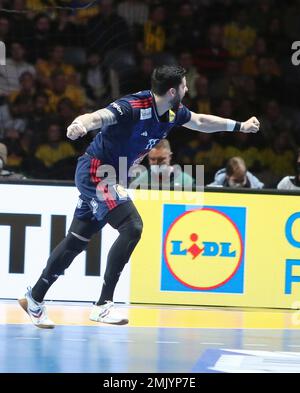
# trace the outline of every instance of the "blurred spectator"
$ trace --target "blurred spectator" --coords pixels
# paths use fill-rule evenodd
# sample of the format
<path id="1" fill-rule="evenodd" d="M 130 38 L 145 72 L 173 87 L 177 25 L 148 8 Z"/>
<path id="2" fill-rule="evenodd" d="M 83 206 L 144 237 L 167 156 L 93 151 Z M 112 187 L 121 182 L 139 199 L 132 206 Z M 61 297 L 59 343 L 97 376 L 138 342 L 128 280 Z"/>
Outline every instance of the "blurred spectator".
<path id="1" fill-rule="evenodd" d="M 0 15 L 0 41 L 4 42 L 6 45 L 8 47 L 10 43 L 10 24 L 9 20 L 6 16 L 2 15 Z"/>
<path id="2" fill-rule="evenodd" d="M 285 31 L 287 36 L 290 41 L 299 40 L 300 34 L 300 26 L 299 22 L 300 12 L 300 0 L 296 0 L 291 2 L 286 6 L 288 7 L 284 7 L 284 14 L 283 19 Z"/>
<path id="3" fill-rule="evenodd" d="M 74 67 L 68 64 L 64 63 L 64 47 L 61 45 L 56 45 L 51 48 L 49 56 L 49 60 L 44 60 L 40 59 L 36 65 L 37 75 L 40 82 L 43 86 L 47 87 L 51 87 L 51 81 L 50 76 L 55 72 L 61 72 L 67 77 L 74 73 L 75 71 Z"/>
<path id="4" fill-rule="evenodd" d="M 15 180 L 24 179 L 25 177 L 24 175 L 15 173 L 11 171 L 5 169 L 7 161 L 7 148 L 4 143 L 0 143 L 0 180 Z"/>
<path id="5" fill-rule="evenodd" d="M 99 4 L 100 14 L 91 18 L 87 25 L 86 48 L 105 53 L 113 49 L 116 50 L 128 48 L 132 46 L 128 27 L 124 19 L 117 15 L 113 6 L 113 0 L 102 0 L 100 6 Z"/>
<path id="6" fill-rule="evenodd" d="M 9 106 L 10 110 L 11 118 L 5 125 L 6 129 L 12 127 L 16 129 L 20 132 L 24 132 L 27 122 L 27 121 L 30 116 L 32 112 L 33 107 L 32 106 L 32 102 L 25 97 L 19 96 L 12 102 L 11 102 Z"/>
<path id="7" fill-rule="evenodd" d="M 246 77 L 244 81 L 242 88 L 242 95 L 241 100 L 237 103 L 238 117 L 241 118 L 248 118 L 253 115 L 258 116 L 261 112 L 261 105 L 257 91 L 257 87 L 256 80 L 251 77 Z"/>
<path id="8" fill-rule="evenodd" d="M 226 67 L 226 64 L 229 58 L 229 54 L 227 50 L 223 48 L 224 35 L 223 28 L 219 25 L 215 24 L 210 26 L 208 32 L 207 37 L 206 44 L 200 47 L 200 49 L 196 49 L 195 54 L 195 63 L 199 71 L 205 73 L 209 77 L 213 79 L 220 76 L 224 71 Z"/>
<path id="9" fill-rule="evenodd" d="M 267 26 L 267 31 L 265 37 L 267 44 L 268 48 L 272 48 L 272 53 L 278 60 L 283 56 L 288 55 L 290 48 L 286 45 L 287 39 L 286 34 L 283 27 L 283 22 L 281 18 L 277 16 L 271 19 L 270 22 Z"/>
<path id="10" fill-rule="evenodd" d="M 292 121 L 283 115 L 281 107 L 276 100 L 272 100 L 267 103 L 266 108 L 264 114 L 261 119 L 261 131 L 266 140 L 270 143 L 272 143 L 279 133 L 284 130 L 290 130 L 292 126 Z"/>
<path id="11" fill-rule="evenodd" d="M 227 161 L 231 157 L 235 157 L 242 156 L 247 166 L 247 168 L 253 171 L 260 171 L 264 165 L 260 162 L 260 158 L 259 151 L 257 147 L 258 143 L 256 143 L 257 135 L 248 134 L 244 133 L 236 133 L 232 135 L 233 143 L 225 147 L 224 152 L 224 157 Z"/>
<path id="12" fill-rule="evenodd" d="M 154 62 L 151 56 L 143 56 L 140 62 L 141 63 L 137 71 L 136 78 L 135 86 L 134 90 L 139 91 L 147 90 L 151 84 L 151 76 L 153 71 L 155 67 Z"/>
<path id="13" fill-rule="evenodd" d="M 21 41 L 26 47 L 28 43 L 28 33 L 31 27 L 31 23 L 27 14 L 25 11 L 27 7 L 26 4 L 26 0 L 13 0 L 10 8 L 16 11 L 10 14 L 10 23 L 12 27 L 11 32 L 11 36 L 13 41 Z"/>
<path id="14" fill-rule="evenodd" d="M 74 23 L 74 16 L 72 16 L 72 11 L 65 9 L 57 9 L 57 18 L 54 22 L 53 30 L 53 34 L 55 38 L 55 41 L 60 43 L 60 45 L 66 46 L 76 46 L 80 44 L 84 44 L 84 40 L 80 38 L 80 33 L 81 31 L 78 25 Z M 78 19 L 78 12 L 77 17 Z"/>
<path id="15" fill-rule="evenodd" d="M 182 189 L 187 186 L 191 190 L 195 180 L 188 174 L 183 172 L 178 165 L 171 165 L 172 152 L 169 141 L 163 138 L 149 153 L 148 156 L 149 170 L 141 173 L 138 177 L 134 179 L 130 186 L 132 188 L 137 188 L 137 187 L 149 189 L 153 188 L 156 189 L 161 189 L 165 185 L 170 184 L 171 189 L 177 188 Z"/>
<path id="16" fill-rule="evenodd" d="M 208 181 L 212 180 L 214 172 L 223 164 L 224 160 L 224 149 L 216 142 L 211 134 L 207 133 L 199 133 L 197 139 L 198 143 L 197 150 L 196 154 L 194 155 L 194 159 L 193 163 L 197 165 L 204 165 L 205 179 L 209 179 Z"/>
<path id="17" fill-rule="evenodd" d="M 60 125 L 53 123 L 49 125 L 47 132 L 47 142 L 37 147 L 35 157 L 41 160 L 46 167 L 49 168 L 53 167 L 53 165 L 64 159 L 75 156 L 75 151 L 71 143 L 67 142 L 62 139 L 61 130 Z"/>
<path id="18" fill-rule="evenodd" d="M 20 85 L 20 89 L 11 93 L 9 97 L 9 102 L 13 102 L 20 97 L 24 98 L 24 99 L 28 100 L 28 103 L 33 103 L 33 100 L 36 93 L 36 90 L 34 76 L 29 72 L 27 71 L 20 75 L 19 81 Z"/>
<path id="19" fill-rule="evenodd" d="M 286 176 L 278 183 L 277 188 L 277 189 L 284 190 L 295 190 L 299 191 L 300 189 L 300 149 L 298 149 L 296 158 L 295 163 L 295 171 L 296 175 L 294 176 Z"/>
<path id="20" fill-rule="evenodd" d="M 251 24 L 254 28 L 262 34 L 265 34 L 267 30 L 271 20 L 276 14 L 278 8 L 278 4 L 274 4 L 274 0 L 260 0 L 256 2 L 252 2 L 249 12 Z"/>
<path id="21" fill-rule="evenodd" d="M 109 95 L 109 88 L 107 80 L 107 70 L 104 69 L 102 65 L 102 59 L 99 53 L 95 52 L 91 52 L 87 57 L 87 63 L 84 68 L 83 77 L 83 83 L 86 89 L 87 95 L 89 98 L 100 105 L 101 101 L 105 96 Z"/>
<path id="22" fill-rule="evenodd" d="M 172 31 L 168 40 L 171 40 L 172 46 L 176 51 L 178 53 L 185 51 L 194 51 L 199 45 L 200 35 L 201 17 L 195 14 L 191 2 L 185 1 L 179 5 L 179 9 L 177 14 L 174 19 L 174 22 L 172 27 Z"/>
<path id="23" fill-rule="evenodd" d="M 275 188 L 279 180 L 287 173 L 293 173 L 295 165 L 294 143 L 289 132 L 285 131 L 280 131 L 276 137 L 274 135 L 273 141 L 270 142 L 269 146 L 264 149 L 260 152 L 261 160 L 266 168 L 266 172 L 263 176 L 267 179 L 266 182 L 268 181 L 268 185 Z"/>
<path id="24" fill-rule="evenodd" d="M 224 76 L 220 77 L 213 81 L 211 89 L 212 97 L 217 98 L 228 97 L 232 99 L 235 98 L 239 98 L 244 81 L 244 77 L 240 71 L 240 65 L 239 61 L 235 60 L 231 60 L 227 62 L 226 70 Z"/>
<path id="25" fill-rule="evenodd" d="M 258 69 L 257 84 L 258 92 L 263 100 L 274 99 L 279 101 L 282 97 L 282 90 L 279 76 L 280 74 L 279 67 L 274 58 L 270 57 L 261 57 L 258 62 Z"/>
<path id="26" fill-rule="evenodd" d="M 167 34 L 165 26 L 166 12 L 164 6 L 160 5 L 155 5 L 151 11 L 150 15 L 150 19 L 144 24 L 143 41 L 138 43 L 138 49 L 142 55 L 155 53 L 159 52 L 163 52 L 166 48 Z"/>
<path id="27" fill-rule="evenodd" d="M 77 115 L 76 109 L 75 108 L 72 102 L 69 98 L 63 98 L 58 102 L 57 107 L 57 112 L 59 116 L 60 125 L 63 130 L 67 128 L 73 121 Z"/>
<path id="28" fill-rule="evenodd" d="M 0 105 L 0 139 L 1 141 L 4 137 L 5 133 L 5 124 L 8 122 L 12 120 L 12 118 L 9 107 L 7 104 L 3 104 L 5 105 Z"/>
<path id="29" fill-rule="evenodd" d="M 47 94 L 43 92 L 39 92 L 34 98 L 33 103 L 33 109 L 31 115 L 28 120 L 27 129 L 32 130 L 38 143 L 40 143 L 43 138 L 43 136 L 46 132 L 46 129 L 49 122 L 49 99 Z"/>
<path id="30" fill-rule="evenodd" d="M 46 90 L 49 98 L 49 105 L 50 111 L 54 112 L 56 111 L 58 102 L 63 98 L 69 98 L 75 106 L 77 110 L 80 110 L 83 106 L 85 102 L 85 97 L 83 92 L 75 86 L 70 85 L 72 84 L 67 84 L 66 76 L 61 72 L 54 72 L 51 77 L 52 86 L 51 90 Z"/>
<path id="31" fill-rule="evenodd" d="M 179 63 L 186 71 L 186 78 L 188 89 L 188 96 L 192 99 L 196 98 L 197 93 L 196 84 L 196 80 L 198 79 L 199 75 L 196 68 L 193 63 L 193 58 L 191 53 L 187 51 L 180 52 Z"/>
<path id="32" fill-rule="evenodd" d="M 25 72 L 30 72 L 33 76 L 36 73 L 35 68 L 25 60 L 25 51 L 24 47 L 21 43 L 17 42 L 13 42 L 10 48 L 11 53 L 11 57 L 8 58 L 5 66 L 0 66 L 0 95 L 7 95 L 11 92 L 20 88 L 20 84 L 19 79 L 21 75 Z"/>
<path id="33" fill-rule="evenodd" d="M 210 186 L 218 186 L 234 188 L 245 188 L 262 189 L 265 185 L 257 179 L 252 173 L 248 171 L 246 165 L 244 161 L 241 157 L 232 157 L 227 163 L 226 168 L 222 168 L 215 174 L 215 178 L 213 182 L 207 185 Z"/>
<path id="34" fill-rule="evenodd" d="M 237 58 L 240 58 L 246 54 L 249 48 L 251 48 L 254 43 L 256 36 L 256 32 L 248 23 L 246 11 L 242 9 L 235 12 L 234 18 L 231 23 L 225 25 L 224 30 L 224 44 L 225 48 L 229 51 L 230 56 Z"/>
<path id="35" fill-rule="evenodd" d="M 76 7 L 76 20 L 78 24 L 84 25 L 88 24 L 91 18 L 96 18 L 99 14 L 99 8 L 98 1 L 90 3 L 92 2 L 89 0 L 71 0 L 71 4 L 75 9 Z"/>
<path id="36" fill-rule="evenodd" d="M 208 79 L 205 76 L 201 75 L 195 80 L 195 83 L 196 95 L 194 98 L 191 103 L 191 110 L 195 111 L 197 113 L 209 114 L 212 112 L 211 109 L 211 101 L 209 91 Z M 188 84 L 189 89 L 190 91 L 190 88 Z"/>
<path id="37" fill-rule="evenodd" d="M 8 151 L 6 164 L 9 170 L 20 170 L 22 166 L 23 160 L 25 158 L 26 154 L 21 145 L 20 140 L 20 132 L 14 123 L 10 123 L 12 124 L 7 125 L 5 139 L 4 137 L 3 142 L 6 146 Z"/>
<path id="38" fill-rule="evenodd" d="M 267 55 L 267 48 L 265 39 L 262 37 L 257 37 L 254 46 L 249 50 L 249 54 L 248 55 L 244 57 L 241 67 L 243 74 L 256 77 L 258 75 L 259 71 L 259 67 L 258 63 L 260 58 L 262 57 L 266 57 Z"/>
<path id="39" fill-rule="evenodd" d="M 49 51 L 49 46 L 53 45 L 53 32 L 51 24 L 50 19 L 47 14 L 39 14 L 35 16 L 33 23 L 34 23 L 32 32 L 31 33 L 30 41 L 28 46 L 29 56 L 30 61 L 35 62 L 39 59 L 47 59 Z"/>
<path id="40" fill-rule="evenodd" d="M 137 33 L 137 28 L 144 25 L 148 19 L 149 10 L 149 6 L 140 0 L 127 0 L 119 3 L 117 9 L 118 15 L 124 19 L 129 27 L 133 37 L 136 37 Z"/>

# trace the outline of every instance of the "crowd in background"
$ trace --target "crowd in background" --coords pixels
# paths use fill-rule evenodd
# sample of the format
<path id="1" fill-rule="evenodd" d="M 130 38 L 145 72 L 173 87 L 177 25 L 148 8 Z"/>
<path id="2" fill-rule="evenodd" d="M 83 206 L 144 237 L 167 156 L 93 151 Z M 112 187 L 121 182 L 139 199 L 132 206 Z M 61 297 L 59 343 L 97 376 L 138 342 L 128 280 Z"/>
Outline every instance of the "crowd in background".
<path id="1" fill-rule="evenodd" d="M 7 168 L 31 178 L 73 179 L 76 161 L 93 137 L 93 133 L 75 142 L 68 141 L 65 136 L 67 126 L 80 114 L 103 107 L 124 94 L 150 88 L 150 77 L 155 65 L 178 63 L 186 68 L 189 91 L 183 102 L 193 111 L 242 121 L 254 115 L 261 121 L 261 132 L 255 135 L 224 133 L 205 134 L 180 128 L 170 134 L 174 162 L 178 164 L 205 164 L 205 183 L 211 183 L 217 170 L 225 166 L 229 159 L 237 156 L 243 158 L 247 168 L 268 187 L 275 187 L 284 176 L 296 174 L 295 152 L 300 143 L 300 67 L 292 64 L 292 43 L 300 39 L 300 0 L 258 0 L 199 0 L 181 1 L 127 0 L 122 1 L 102 0 L 85 7 L 91 1 L 81 0 L 58 1 L 24 0 L 0 0 L 0 40 L 5 43 L 7 51 L 6 65 L 0 65 L 0 141 L 7 146 Z M 53 7 L 58 5 L 78 8 L 74 10 Z"/>

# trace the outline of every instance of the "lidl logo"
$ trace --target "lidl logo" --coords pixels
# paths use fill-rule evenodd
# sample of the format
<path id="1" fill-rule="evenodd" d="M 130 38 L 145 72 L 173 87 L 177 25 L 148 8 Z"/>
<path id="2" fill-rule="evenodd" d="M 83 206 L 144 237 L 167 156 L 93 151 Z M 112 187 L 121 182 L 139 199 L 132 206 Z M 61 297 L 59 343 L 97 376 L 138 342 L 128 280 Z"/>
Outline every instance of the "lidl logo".
<path id="1" fill-rule="evenodd" d="M 244 283 L 244 250 L 246 209 L 242 207 L 212 206 L 205 206 L 201 208 L 182 205 L 164 205 L 163 245 L 162 258 L 161 290 L 176 291 L 203 291 L 233 293 L 243 293 Z"/>

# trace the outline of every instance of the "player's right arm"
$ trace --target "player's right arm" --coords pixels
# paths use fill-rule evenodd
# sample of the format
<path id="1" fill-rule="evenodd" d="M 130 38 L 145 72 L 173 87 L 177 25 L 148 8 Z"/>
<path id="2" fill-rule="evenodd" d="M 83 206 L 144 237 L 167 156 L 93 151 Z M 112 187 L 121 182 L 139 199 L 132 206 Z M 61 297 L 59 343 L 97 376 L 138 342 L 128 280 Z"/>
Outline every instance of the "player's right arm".
<path id="1" fill-rule="evenodd" d="M 99 110 L 92 113 L 89 113 L 78 116 L 67 129 L 67 137 L 74 140 L 87 134 L 87 132 L 93 130 L 102 128 L 103 126 L 107 126 L 112 125 L 117 123 L 117 120 L 114 114 L 108 109 L 104 108 Z"/>
<path id="2" fill-rule="evenodd" d="M 124 124 L 131 121 L 133 116 L 132 108 L 130 104 L 126 98 L 122 98 L 112 103 L 105 108 L 98 110 L 94 112 L 81 115 L 77 117 L 67 129 L 67 137 L 74 140 L 87 134 L 87 132 L 93 130 L 121 123 Z"/>

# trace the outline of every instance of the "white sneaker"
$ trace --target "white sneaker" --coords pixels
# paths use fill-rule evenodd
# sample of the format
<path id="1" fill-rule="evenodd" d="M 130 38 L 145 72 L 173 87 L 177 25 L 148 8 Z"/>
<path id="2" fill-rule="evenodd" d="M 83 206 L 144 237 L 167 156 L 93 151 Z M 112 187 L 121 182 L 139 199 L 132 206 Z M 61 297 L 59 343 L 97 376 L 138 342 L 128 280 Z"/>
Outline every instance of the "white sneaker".
<path id="1" fill-rule="evenodd" d="M 48 318 L 45 305 L 44 302 L 40 303 L 35 301 L 32 297 L 31 293 L 31 289 L 32 288 L 28 287 L 24 298 L 19 299 L 18 301 L 20 305 L 24 310 L 24 311 L 28 313 L 33 324 L 38 327 L 41 328 L 47 329 L 51 329 L 55 327 L 55 324 Z"/>
<path id="2" fill-rule="evenodd" d="M 98 306 L 96 305 L 93 306 L 90 314 L 90 318 L 89 319 L 96 322 L 108 323 L 109 324 L 122 325 L 127 324 L 129 321 L 125 318 L 120 315 L 117 314 L 113 309 L 114 303 L 110 301 L 107 301 L 106 304 Z"/>

